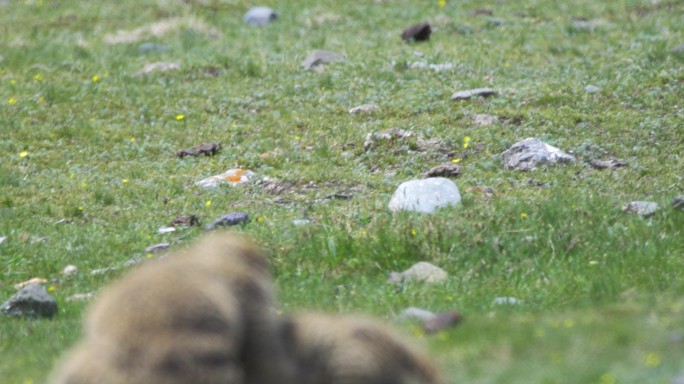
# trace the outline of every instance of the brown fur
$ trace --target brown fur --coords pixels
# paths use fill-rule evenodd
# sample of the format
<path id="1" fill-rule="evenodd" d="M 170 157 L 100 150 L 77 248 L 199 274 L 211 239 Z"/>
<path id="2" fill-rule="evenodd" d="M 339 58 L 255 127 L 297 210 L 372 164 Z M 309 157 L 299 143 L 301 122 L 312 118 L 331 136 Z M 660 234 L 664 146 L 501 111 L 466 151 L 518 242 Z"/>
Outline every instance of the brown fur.
<path id="1" fill-rule="evenodd" d="M 140 384 L 208 383 L 249 384 L 292 383 L 289 372 L 294 369 L 281 345 L 282 320 L 273 314 L 275 300 L 266 259 L 253 244 L 240 237 L 232 235 L 215 235 L 206 238 L 194 246 L 164 259 L 147 263 L 104 290 L 88 312 L 84 328 L 84 339 L 65 358 L 51 378 L 53 384 L 117 383 Z"/>
<path id="2" fill-rule="evenodd" d="M 413 347 L 383 324 L 373 319 L 348 315 L 344 316 L 336 316 L 312 313 L 303 313 L 292 317 L 292 338 L 301 376 L 298 382 L 304 384 L 440 384 L 443 382 L 435 367 Z"/>

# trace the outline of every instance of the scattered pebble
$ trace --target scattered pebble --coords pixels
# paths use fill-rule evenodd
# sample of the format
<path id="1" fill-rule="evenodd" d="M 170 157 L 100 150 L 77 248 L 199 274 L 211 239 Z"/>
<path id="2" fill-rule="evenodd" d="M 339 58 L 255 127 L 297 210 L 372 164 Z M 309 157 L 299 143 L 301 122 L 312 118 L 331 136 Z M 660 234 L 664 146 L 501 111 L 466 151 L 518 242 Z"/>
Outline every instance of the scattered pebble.
<path id="1" fill-rule="evenodd" d="M 180 227 L 185 227 L 196 226 L 200 225 L 200 221 L 198 217 L 195 215 L 178 215 L 170 224 L 170 226 L 175 227 L 182 226 Z"/>
<path id="2" fill-rule="evenodd" d="M 395 284 L 414 281 L 428 283 L 430 284 L 442 282 L 446 280 L 448 276 L 447 272 L 436 266 L 428 262 L 418 262 L 405 271 L 400 273 L 394 272 L 391 273 L 388 281 Z"/>
<path id="3" fill-rule="evenodd" d="M 632 213 L 640 216 L 647 217 L 653 215 L 657 211 L 659 207 L 657 203 L 653 202 L 645 201 L 634 201 L 626 204 L 622 206 L 622 210 L 626 212 Z"/>
<path id="4" fill-rule="evenodd" d="M 435 177 L 458 177 L 461 173 L 461 166 L 452 162 L 447 162 L 449 163 L 444 163 L 436 166 L 427 171 L 422 176 L 426 178 Z"/>
<path id="5" fill-rule="evenodd" d="M 677 196 L 673 199 L 672 204 L 673 208 L 678 209 L 682 211 L 684 211 L 684 195 L 680 195 L 678 196 Z"/>
<path id="6" fill-rule="evenodd" d="M 400 184 L 394 193 L 389 203 L 389 208 L 391 212 L 403 211 L 401 210 L 425 213 L 433 213 L 437 208 L 459 204 L 461 197 L 458 187 L 451 180 L 440 177 L 425 178 L 427 179 L 411 180 Z"/>
<path id="7" fill-rule="evenodd" d="M 498 297 L 493 300 L 492 304 L 497 305 L 518 305 L 522 304 L 522 301 L 517 298 L 513 297 Z"/>
<path id="8" fill-rule="evenodd" d="M 424 61 L 416 61 L 418 62 L 407 63 L 408 67 L 412 69 L 430 69 L 439 72 L 451 70 L 454 68 L 454 65 L 450 63 L 438 64 L 434 64 L 428 63 Z"/>
<path id="9" fill-rule="evenodd" d="M 78 272 L 78 268 L 74 265 L 68 265 L 63 269 L 62 274 L 62 275 L 66 276 L 70 276 L 75 274 Z"/>
<path id="10" fill-rule="evenodd" d="M 187 156 L 200 156 L 198 155 L 212 156 L 216 154 L 221 149 L 221 145 L 217 143 L 206 143 L 194 147 L 181 150 L 176 152 L 176 157 L 183 158 Z"/>
<path id="11" fill-rule="evenodd" d="M 91 270 L 90 275 L 92 276 L 96 276 L 105 274 L 119 269 L 118 267 L 105 267 L 107 268 L 102 268 Z"/>
<path id="12" fill-rule="evenodd" d="M 302 66 L 307 70 L 314 69 L 325 64 L 336 62 L 345 61 L 346 57 L 345 55 L 330 51 L 322 50 L 315 50 L 308 55 L 302 63 Z"/>
<path id="13" fill-rule="evenodd" d="M 155 62 L 146 64 L 142 70 L 136 73 L 136 76 L 142 76 L 150 74 L 156 72 L 166 72 L 180 69 L 180 64 L 173 62 Z"/>
<path id="14" fill-rule="evenodd" d="M 503 166 L 507 169 L 511 169 L 521 171 L 531 171 L 542 165 L 553 165 L 561 163 L 575 163 L 575 158 L 557 148 L 547 144 L 536 138 L 528 138 L 513 145 L 501 154 L 501 159 Z"/>
<path id="15" fill-rule="evenodd" d="M 403 32 L 401 36 L 403 40 L 407 42 L 412 41 L 420 42 L 429 40 L 432 30 L 430 24 L 426 23 L 422 23 L 406 28 Z"/>
<path id="16" fill-rule="evenodd" d="M 429 311 L 415 307 L 410 307 L 403 310 L 398 317 L 398 321 L 414 321 L 425 322 L 432 319 L 437 315 Z"/>
<path id="17" fill-rule="evenodd" d="M 600 160 L 596 159 L 592 159 L 589 163 L 593 168 L 598 169 L 611 169 L 626 166 L 628 161 L 619 159 Z"/>
<path id="18" fill-rule="evenodd" d="M 381 110 L 379 106 L 375 104 L 364 104 L 353 108 L 349 110 L 349 114 L 359 114 L 364 113 L 380 112 Z"/>
<path id="19" fill-rule="evenodd" d="M 311 223 L 311 221 L 307 219 L 296 219 L 292 221 L 293 224 L 297 226 L 302 226 L 307 225 Z"/>
<path id="20" fill-rule="evenodd" d="M 225 215 L 216 220 L 206 227 L 206 230 L 209 231 L 213 230 L 220 226 L 232 226 L 234 225 L 248 223 L 250 220 L 249 216 L 243 212 L 234 212 Z"/>
<path id="21" fill-rule="evenodd" d="M 169 243 L 163 242 L 165 243 L 160 243 L 150 246 L 145 249 L 145 253 L 156 253 L 163 250 L 167 249 L 172 245 Z"/>
<path id="22" fill-rule="evenodd" d="M 166 234 L 171 233 L 176 231 L 176 228 L 174 227 L 162 227 L 158 229 L 157 234 L 163 235 Z"/>
<path id="23" fill-rule="evenodd" d="M 453 101 L 466 100 L 476 96 L 479 96 L 485 98 L 498 95 L 498 93 L 496 90 L 489 88 L 478 88 L 476 89 L 466 90 L 462 91 L 458 91 L 452 94 L 451 98 Z"/>
<path id="24" fill-rule="evenodd" d="M 368 133 L 365 140 L 363 145 L 365 151 L 369 151 L 376 142 L 381 140 L 388 141 L 405 138 L 412 136 L 414 134 L 410 131 L 406 131 L 401 129 L 393 128 L 388 130 L 377 132 Z"/>
<path id="25" fill-rule="evenodd" d="M 7 239 L 7 237 L 6 236 L 2 236 L 1 238 L 0 236 L 0 244 L 3 244 Z"/>
<path id="26" fill-rule="evenodd" d="M 266 7 L 254 7 L 245 14 L 243 18 L 244 23 L 255 26 L 264 26 L 276 20 L 279 14 L 270 8 Z"/>
<path id="27" fill-rule="evenodd" d="M 148 42 L 141 44 L 138 48 L 139 52 L 142 54 L 153 52 L 162 52 L 167 51 L 171 49 L 168 45 L 159 44 L 159 43 Z"/>
<path id="28" fill-rule="evenodd" d="M 496 116 L 485 114 L 476 114 L 472 115 L 473 123 L 481 127 L 489 126 L 497 122 L 498 122 L 499 118 Z"/>
<path id="29" fill-rule="evenodd" d="M 594 85 L 588 85 L 583 89 L 588 93 L 595 93 L 600 91 L 600 88 Z"/>
<path id="30" fill-rule="evenodd" d="M 56 301 L 50 296 L 42 285 L 38 284 L 30 284 L 25 286 L 18 292 L 11 297 L 2 305 L 1 309 L 2 313 L 11 316 L 35 318 L 38 317 L 51 317 L 55 315 L 58 309 Z"/>
<path id="31" fill-rule="evenodd" d="M 95 295 L 95 293 L 93 292 L 90 292 L 86 293 L 81 293 L 75 294 L 70 296 L 65 299 L 68 302 L 89 301 L 88 300 L 92 299 Z"/>
<path id="32" fill-rule="evenodd" d="M 218 186 L 223 184 L 227 184 L 233 186 L 241 185 L 249 181 L 255 174 L 250 170 L 236 169 L 232 169 L 227 171 L 222 174 L 212 176 L 195 183 L 195 185 L 200 187 L 207 188 L 214 188 Z"/>
<path id="33" fill-rule="evenodd" d="M 41 284 L 45 284 L 49 281 L 48 280 L 44 278 L 35 277 L 20 283 L 15 284 L 14 287 L 16 289 L 21 289 L 29 285 Z"/>
<path id="34" fill-rule="evenodd" d="M 426 333 L 435 333 L 454 326 L 462 321 L 462 316 L 459 312 L 455 311 L 449 311 L 436 314 L 433 318 L 425 321 L 423 325 L 423 328 Z"/>

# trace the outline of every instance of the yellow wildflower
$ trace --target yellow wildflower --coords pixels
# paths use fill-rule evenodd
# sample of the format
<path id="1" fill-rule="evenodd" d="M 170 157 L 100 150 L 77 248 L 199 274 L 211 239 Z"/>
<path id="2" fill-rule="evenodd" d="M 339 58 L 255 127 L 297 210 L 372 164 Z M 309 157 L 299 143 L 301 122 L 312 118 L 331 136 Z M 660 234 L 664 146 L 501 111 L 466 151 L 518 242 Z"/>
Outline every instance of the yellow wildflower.
<path id="1" fill-rule="evenodd" d="M 658 367 L 661 363 L 661 358 L 659 354 L 654 352 L 650 352 L 652 353 L 647 354 L 644 360 L 645 363 L 647 367 L 653 368 Z"/>
<path id="2" fill-rule="evenodd" d="M 265 221 L 265 218 L 262 216 L 261 216 L 257 218 L 257 222 L 261 222 L 260 223 Z"/>
<path id="3" fill-rule="evenodd" d="M 439 0 L 439 5 L 440 7 L 444 7 L 446 4 L 446 0 Z"/>
<path id="4" fill-rule="evenodd" d="M 124 184 L 129 182 L 129 180 L 125 178 L 121 180 Z"/>
<path id="5" fill-rule="evenodd" d="M 212 205 L 212 201 L 210 200 L 209 200 L 205 202 L 205 207 L 210 207 Z"/>
<path id="6" fill-rule="evenodd" d="M 520 214 L 520 217 L 523 218 L 523 219 L 528 217 L 528 216 L 527 214 L 523 212 L 523 213 Z"/>
<path id="7" fill-rule="evenodd" d="M 14 98 L 9 98 L 8 102 L 9 104 L 13 104 L 17 103 L 18 100 Z"/>
<path id="8" fill-rule="evenodd" d="M 92 78 L 92 82 L 95 83 L 99 82 L 101 79 L 98 75 L 94 75 Z"/>
<path id="9" fill-rule="evenodd" d="M 462 158 L 456 158 L 452 160 L 452 163 L 460 163 L 461 159 Z"/>
<path id="10" fill-rule="evenodd" d="M 29 154 L 29 152 L 24 150 L 19 153 L 19 157 L 22 158 L 24 158 L 28 156 Z"/>
<path id="11" fill-rule="evenodd" d="M 43 80 L 43 76 L 41 74 L 37 74 L 32 78 L 36 81 L 41 81 Z"/>
<path id="12" fill-rule="evenodd" d="M 184 114 L 180 114 L 176 115 L 175 119 L 178 121 L 180 121 L 184 120 L 185 117 Z"/>

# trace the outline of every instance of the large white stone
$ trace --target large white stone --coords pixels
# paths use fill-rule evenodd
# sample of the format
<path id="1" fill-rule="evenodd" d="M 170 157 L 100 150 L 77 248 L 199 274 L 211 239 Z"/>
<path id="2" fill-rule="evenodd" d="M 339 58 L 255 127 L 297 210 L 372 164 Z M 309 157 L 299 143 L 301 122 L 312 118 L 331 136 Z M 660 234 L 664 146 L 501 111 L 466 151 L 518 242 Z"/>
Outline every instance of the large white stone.
<path id="1" fill-rule="evenodd" d="M 547 144 L 536 138 L 528 138 L 515 144 L 501 154 L 502 163 L 506 169 L 511 169 L 523 171 L 531 171 L 543 165 L 553 165 L 563 163 L 573 163 L 576 161 L 574 157 L 551 145 Z"/>
<path id="2" fill-rule="evenodd" d="M 413 211 L 424 213 L 432 213 L 438 208 L 446 206 L 458 204 L 461 200 L 461 196 L 458 187 L 451 180 L 439 177 L 407 181 L 401 184 L 394 193 L 389 203 L 389 209 L 394 212 L 402 210 Z"/>
<path id="3" fill-rule="evenodd" d="M 245 14 L 243 18 L 244 22 L 249 25 L 264 26 L 277 19 L 278 13 L 270 8 L 266 7 L 254 7 Z"/>

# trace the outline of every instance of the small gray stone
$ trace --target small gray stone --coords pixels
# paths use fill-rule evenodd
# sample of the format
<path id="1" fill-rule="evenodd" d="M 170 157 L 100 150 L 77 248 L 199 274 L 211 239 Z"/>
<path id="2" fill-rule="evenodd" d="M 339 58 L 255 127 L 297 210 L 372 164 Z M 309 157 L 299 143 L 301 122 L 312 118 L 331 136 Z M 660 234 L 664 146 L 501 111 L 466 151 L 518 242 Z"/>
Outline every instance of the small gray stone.
<path id="1" fill-rule="evenodd" d="M 256 26 L 264 26 L 277 19 L 278 13 L 270 8 L 266 7 L 255 7 L 251 9 L 244 15 L 243 20 L 246 24 Z"/>
<path id="2" fill-rule="evenodd" d="M 492 304 L 497 305 L 518 305 L 522 304 L 522 301 L 517 298 L 513 297 L 498 297 L 493 300 Z"/>
<path id="3" fill-rule="evenodd" d="M 433 319 L 436 315 L 429 311 L 422 309 L 414 307 L 409 307 L 401 312 L 397 319 L 400 321 L 415 321 L 424 322 Z"/>
<path id="4" fill-rule="evenodd" d="M 3 244 L 7 239 L 7 237 L 5 236 L 1 237 L 0 238 L 0 244 Z"/>
<path id="5" fill-rule="evenodd" d="M 408 181 L 401 184 L 394 193 L 389 203 L 389 207 L 390 211 L 394 212 L 402 210 L 426 213 L 432 213 L 438 208 L 458 204 L 461 200 L 461 196 L 458 188 L 450 179 L 439 177 Z"/>
<path id="6" fill-rule="evenodd" d="M 677 375 L 677 376 L 672 379 L 670 383 L 673 384 L 684 384 L 684 370 Z"/>
<path id="7" fill-rule="evenodd" d="M 472 116 L 473 120 L 473 123 L 477 125 L 482 127 L 489 126 L 497 122 L 499 117 L 495 116 L 486 114 L 476 114 Z"/>
<path id="8" fill-rule="evenodd" d="M 536 138 L 528 138 L 515 144 L 501 154 L 502 163 L 506 169 L 512 169 L 522 171 L 531 171 L 542 165 L 553 165 L 561 163 L 573 163 L 576 161 L 574 157 L 564 152 L 557 148 L 547 144 Z"/>
<path id="9" fill-rule="evenodd" d="M 678 209 L 681 211 L 684 211 L 684 195 L 680 195 L 678 196 L 677 196 L 673 199 L 672 204 L 673 208 Z"/>
<path id="10" fill-rule="evenodd" d="M 349 110 L 349 114 L 358 114 L 365 113 L 380 112 L 381 110 L 379 106 L 375 104 L 364 104 L 353 108 Z"/>
<path id="11" fill-rule="evenodd" d="M 335 52 L 323 50 L 316 50 L 311 52 L 302 63 L 303 67 L 308 70 L 313 69 L 324 64 L 343 61 L 346 60 L 346 56 Z"/>
<path id="12" fill-rule="evenodd" d="M 394 272 L 390 274 L 389 282 L 394 283 L 412 282 L 412 281 L 428 283 L 437 283 L 445 281 L 449 275 L 444 270 L 428 262 L 418 262 L 405 271 L 400 273 Z"/>
<path id="13" fill-rule="evenodd" d="M 62 274 L 65 276 L 70 276 L 75 274 L 78 272 L 78 268 L 74 265 L 68 265 L 63 269 Z"/>
<path id="14" fill-rule="evenodd" d="M 653 202 L 643 201 L 633 201 L 622 206 L 623 211 L 639 215 L 640 216 L 647 217 L 653 215 L 657 211 L 659 207 L 657 203 Z"/>
<path id="15" fill-rule="evenodd" d="M 155 253 L 169 248 L 171 244 L 169 243 L 164 242 L 147 247 L 145 250 L 146 253 Z"/>
<path id="16" fill-rule="evenodd" d="M 499 93 L 495 90 L 490 88 L 479 88 L 475 89 L 467 90 L 455 92 L 451 97 L 452 100 L 456 101 L 469 99 L 475 96 L 479 96 L 484 98 L 494 96 L 495 96 Z"/>
<path id="17" fill-rule="evenodd" d="M 679 45 L 675 47 L 671 50 L 672 54 L 676 55 L 677 56 L 681 55 L 684 56 L 684 42 L 683 44 L 679 44 Z"/>
<path id="18" fill-rule="evenodd" d="M 595 93 L 600 91 L 600 88 L 594 85 L 587 85 L 584 90 L 588 93 Z"/>
<path id="19" fill-rule="evenodd" d="M 48 294 L 43 286 L 38 284 L 29 284 L 23 288 L 4 303 L 1 308 L 2 313 L 11 316 L 35 318 L 38 317 L 53 317 L 57 312 L 57 302 Z"/>
<path id="20" fill-rule="evenodd" d="M 307 219 L 296 219 L 292 221 L 293 224 L 297 226 L 302 226 L 307 225 L 311 223 L 311 221 Z"/>

